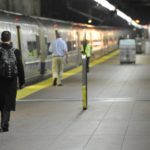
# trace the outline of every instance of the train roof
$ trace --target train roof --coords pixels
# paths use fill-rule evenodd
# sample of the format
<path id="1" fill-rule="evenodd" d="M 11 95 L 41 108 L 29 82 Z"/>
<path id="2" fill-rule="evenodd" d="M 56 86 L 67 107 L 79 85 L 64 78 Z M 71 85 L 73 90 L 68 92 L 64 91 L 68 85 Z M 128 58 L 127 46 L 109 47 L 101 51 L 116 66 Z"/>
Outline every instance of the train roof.
<path id="1" fill-rule="evenodd" d="M 3 10 L 0 10 L 0 21 L 7 22 L 9 22 L 17 24 L 21 23 L 24 24 L 32 24 L 36 25 L 37 23 L 36 22 L 32 17 L 28 16 L 18 13 L 11 12 Z"/>
<path id="2" fill-rule="evenodd" d="M 95 28 L 95 26 L 93 25 L 84 24 L 78 23 L 73 22 L 69 21 L 60 20 L 51 18 L 39 17 L 35 16 L 32 18 L 34 18 L 41 21 L 44 25 L 55 24 L 56 23 L 67 26 L 71 26 L 69 25 L 73 26 L 87 28 Z"/>
<path id="3" fill-rule="evenodd" d="M 65 21 L 51 18 L 40 17 L 36 16 L 27 16 L 20 13 L 16 13 L 8 11 L 2 10 L 0 8 L 0 21 L 11 22 L 11 23 L 20 24 L 18 23 L 22 24 L 39 25 L 46 26 L 50 26 L 55 27 L 55 26 L 59 27 L 59 25 L 64 27 L 83 28 L 89 28 L 104 29 L 102 30 L 108 29 L 106 30 L 111 29 L 116 29 L 116 27 L 104 26 L 96 26 L 87 24 L 77 23 L 69 21 Z"/>
<path id="4" fill-rule="evenodd" d="M 47 26 L 52 25 L 53 26 L 58 25 L 58 27 L 60 23 L 62 27 L 63 26 L 67 26 L 66 27 L 71 25 L 72 27 L 77 28 L 75 27 L 84 28 L 95 28 L 93 29 L 97 28 L 95 29 L 101 29 L 105 30 L 106 28 L 106 30 L 111 29 L 119 29 L 117 27 L 103 26 L 96 26 L 87 24 L 77 23 L 69 21 L 65 21 L 51 18 L 40 17 L 34 16 L 35 19 L 40 21 L 43 25 Z"/>

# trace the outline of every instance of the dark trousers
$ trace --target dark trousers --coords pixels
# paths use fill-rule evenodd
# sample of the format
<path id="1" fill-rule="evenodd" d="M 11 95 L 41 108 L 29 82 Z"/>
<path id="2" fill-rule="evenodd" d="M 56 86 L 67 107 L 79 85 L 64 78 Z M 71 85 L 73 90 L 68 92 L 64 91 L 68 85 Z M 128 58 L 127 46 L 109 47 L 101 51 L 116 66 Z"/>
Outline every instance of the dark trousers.
<path id="1" fill-rule="evenodd" d="M 1 127 L 4 128 L 9 128 L 10 115 L 10 111 L 5 110 L 1 110 Z"/>
<path id="2" fill-rule="evenodd" d="M 90 57 L 87 57 L 86 64 L 86 68 L 88 73 L 89 71 L 89 67 L 90 61 Z"/>

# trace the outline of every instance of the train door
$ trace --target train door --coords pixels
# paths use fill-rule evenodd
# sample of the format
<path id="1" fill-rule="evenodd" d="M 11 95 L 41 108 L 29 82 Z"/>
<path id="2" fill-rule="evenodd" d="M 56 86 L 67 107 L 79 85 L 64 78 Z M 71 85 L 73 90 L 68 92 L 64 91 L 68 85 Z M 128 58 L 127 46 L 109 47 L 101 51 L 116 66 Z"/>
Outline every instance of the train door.
<path id="1" fill-rule="evenodd" d="M 81 57 L 80 51 L 81 47 L 80 47 L 79 32 L 77 30 L 73 29 L 72 29 L 68 31 L 68 40 L 67 45 L 68 43 L 69 56 L 70 54 L 69 62 L 73 63 L 72 64 L 72 66 L 78 66 L 80 63 L 81 58 L 80 55 Z"/>
<path id="2" fill-rule="evenodd" d="M 23 24 L 19 25 L 21 26 L 16 26 L 17 31 L 18 47 L 21 50 L 23 59 L 24 61 L 24 67 L 26 75 L 26 81 L 27 83 L 31 81 L 35 81 L 39 78 L 41 74 L 40 73 L 40 67 L 41 61 L 40 54 L 41 56 L 39 41 L 39 32 L 37 25 Z"/>
<path id="3" fill-rule="evenodd" d="M 46 54 L 44 50 L 46 50 L 45 36 L 44 29 L 44 28 L 39 22 L 38 35 L 36 35 L 37 47 L 37 49 L 39 49 L 38 53 L 40 56 L 40 74 L 43 75 L 44 75 L 46 71 L 45 64 Z"/>
<path id="4" fill-rule="evenodd" d="M 45 64 L 45 75 L 48 75 L 52 73 L 52 54 L 53 53 L 49 52 L 49 48 L 53 40 L 54 41 L 56 38 L 55 33 L 55 29 L 53 27 L 49 27 L 49 24 L 48 26 L 44 26 L 44 30 L 43 30 L 44 32 L 43 37 L 44 35 L 43 40 L 43 42 L 42 42 L 44 45 L 44 49 L 42 49 L 43 55 L 44 56 L 45 56 L 44 62 Z"/>

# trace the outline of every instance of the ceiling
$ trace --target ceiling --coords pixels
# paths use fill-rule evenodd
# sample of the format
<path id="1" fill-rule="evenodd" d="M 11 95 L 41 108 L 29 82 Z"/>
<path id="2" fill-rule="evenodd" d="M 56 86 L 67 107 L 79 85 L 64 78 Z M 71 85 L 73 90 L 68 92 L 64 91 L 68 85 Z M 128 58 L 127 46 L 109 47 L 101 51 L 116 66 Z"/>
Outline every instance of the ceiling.
<path id="1" fill-rule="evenodd" d="M 135 20 L 135 19 L 139 19 L 142 25 L 143 24 L 149 24 L 150 22 L 150 0 L 108 0 L 109 2 L 113 4 L 119 9 L 128 15 L 132 17 L 131 18 Z"/>
<path id="2" fill-rule="evenodd" d="M 111 12 L 106 9 L 100 5 L 99 5 L 93 0 L 45 0 L 41 2 L 41 6 L 42 16 L 46 17 L 50 17 L 52 18 L 66 20 L 71 21 L 84 23 L 88 23 L 88 19 L 90 18 L 93 20 L 92 24 L 97 25 L 119 26 L 128 26 L 127 22 L 122 19 L 116 15 L 116 12 Z M 115 5 L 118 9 L 122 11 L 135 20 L 138 19 L 140 20 L 140 24 L 149 24 L 150 22 L 150 0 L 108 0 L 111 4 Z"/>

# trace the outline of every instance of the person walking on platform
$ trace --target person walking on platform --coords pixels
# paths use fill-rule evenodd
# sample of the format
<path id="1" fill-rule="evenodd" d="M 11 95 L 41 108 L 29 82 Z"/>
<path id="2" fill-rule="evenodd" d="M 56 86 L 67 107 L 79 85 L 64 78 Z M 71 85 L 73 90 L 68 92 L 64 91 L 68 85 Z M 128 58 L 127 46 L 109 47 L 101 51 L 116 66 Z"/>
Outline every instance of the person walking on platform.
<path id="1" fill-rule="evenodd" d="M 89 44 L 88 40 L 85 39 L 82 44 L 81 51 L 81 52 L 85 54 L 87 59 L 86 62 L 87 73 L 88 72 L 89 72 L 90 59 L 92 51 L 91 45 Z"/>
<path id="2" fill-rule="evenodd" d="M 17 77 L 19 77 L 19 88 L 22 89 L 25 82 L 24 71 L 22 62 L 21 55 L 20 51 L 12 47 L 11 40 L 11 33 L 8 31 L 3 31 L 1 35 L 1 40 L 2 42 L 0 48 L 0 102 L 1 120 L 1 127 L 0 132 L 8 132 L 9 130 L 10 112 L 11 111 L 15 111 L 16 103 L 17 84 Z"/>
<path id="3" fill-rule="evenodd" d="M 56 40 L 54 40 L 51 44 L 49 48 L 49 52 L 53 53 L 52 54 L 52 66 L 53 82 L 53 86 L 59 85 L 57 86 L 62 86 L 62 82 L 61 79 L 62 81 L 63 66 L 64 60 L 64 56 L 67 56 L 65 57 L 66 59 L 66 63 L 68 63 L 68 50 L 66 42 L 62 39 L 60 34 L 57 30 L 56 33 Z"/>

